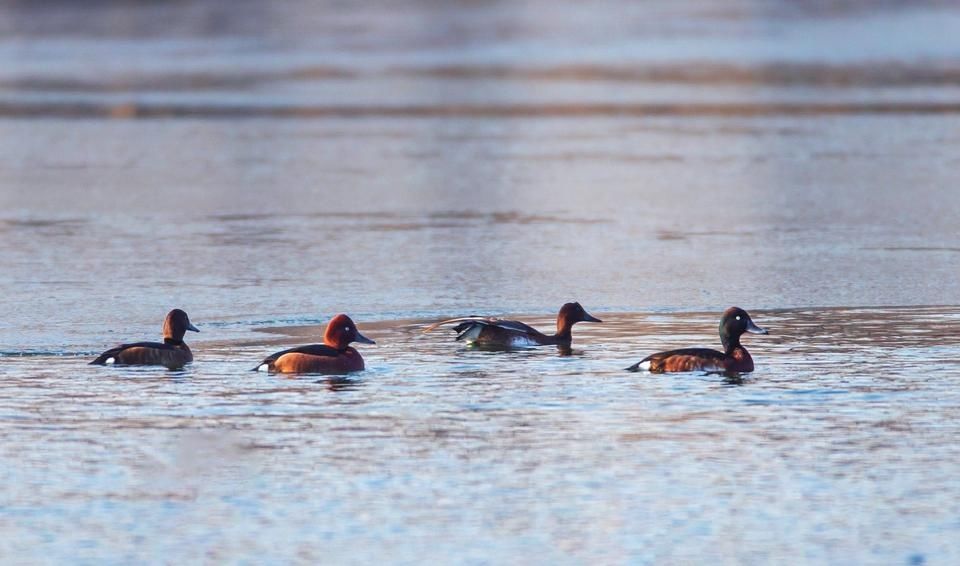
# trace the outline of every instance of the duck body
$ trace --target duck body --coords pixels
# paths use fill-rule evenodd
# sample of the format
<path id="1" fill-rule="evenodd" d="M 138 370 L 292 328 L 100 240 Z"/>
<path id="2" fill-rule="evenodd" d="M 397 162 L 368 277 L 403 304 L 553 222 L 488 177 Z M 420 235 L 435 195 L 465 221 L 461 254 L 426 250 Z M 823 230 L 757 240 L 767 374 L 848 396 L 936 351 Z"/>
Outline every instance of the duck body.
<path id="1" fill-rule="evenodd" d="M 456 324 L 453 329 L 457 334 L 456 340 L 487 349 L 510 349 L 554 345 L 564 348 L 569 348 L 572 342 L 572 326 L 578 322 L 603 322 L 587 313 L 579 303 L 566 303 L 558 313 L 556 334 L 548 335 L 530 326 L 518 321 L 473 316 L 445 320 L 426 327 L 424 333 L 445 324 Z"/>
<path id="2" fill-rule="evenodd" d="M 124 344 L 108 350 L 101 354 L 91 365 L 157 365 L 164 366 L 170 369 L 179 369 L 193 361 L 193 356 L 189 347 L 183 342 L 178 344 L 150 342 L 138 342 L 129 344 Z"/>
<path id="3" fill-rule="evenodd" d="M 186 313 L 179 309 L 174 309 L 166 316 L 163 329 L 164 335 L 164 342 L 141 342 L 122 344 L 103 353 L 89 364 L 94 365 L 152 365 L 163 366 L 169 369 L 180 369 L 193 361 L 193 356 L 189 347 L 182 339 L 187 330 L 199 332 L 190 322 Z"/>
<path id="4" fill-rule="evenodd" d="M 348 346 L 353 342 L 373 344 L 376 343 L 360 334 L 352 320 L 343 313 L 334 317 L 327 326 L 324 336 L 324 343 L 300 346 L 274 353 L 263 360 L 254 370 L 282 373 L 305 373 L 340 374 L 364 370 L 365 366 L 363 358 L 355 348 Z"/>
<path id="5" fill-rule="evenodd" d="M 346 373 L 364 370 L 365 366 L 363 358 L 355 348 L 348 347 L 343 350 L 339 350 L 323 344 L 313 344 L 293 348 L 276 353 L 264 359 L 257 369 L 261 371 L 268 371 L 282 373 L 314 373 L 333 374 Z"/>
<path id="6" fill-rule="evenodd" d="M 480 346 L 515 348 L 531 347 L 557 344 L 564 341 L 562 338 L 545 334 L 523 323 L 516 321 L 491 318 L 465 317 L 461 319 L 453 319 L 453 322 L 460 322 L 453 328 L 458 334 L 456 340 Z M 565 341 L 569 345 L 569 338 Z"/>
<path id="7" fill-rule="evenodd" d="M 672 350 L 658 353 L 648 356 L 629 369 L 636 371 L 646 370 L 655 373 L 683 372 L 696 371 L 745 373 L 754 371 L 754 363 L 748 351 L 741 347 L 728 354 L 713 349 L 701 348 L 688 348 Z"/>
<path id="8" fill-rule="evenodd" d="M 650 355 L 626 369 L 630 371 L 648 371 L 654 373 L 683 372 L 696 371 L 746 373 L 754 371 L 754 363 L 750 354 L 740 342 L 740 337 L 746 332 L 766 335 L 768 331 L 754 324 L 748 313 L 737 307 L 731 307 L 725 311 L 721 319 L 719 330 L 724 351 L 702 348 L 689 348 L 670 350 Z"/>

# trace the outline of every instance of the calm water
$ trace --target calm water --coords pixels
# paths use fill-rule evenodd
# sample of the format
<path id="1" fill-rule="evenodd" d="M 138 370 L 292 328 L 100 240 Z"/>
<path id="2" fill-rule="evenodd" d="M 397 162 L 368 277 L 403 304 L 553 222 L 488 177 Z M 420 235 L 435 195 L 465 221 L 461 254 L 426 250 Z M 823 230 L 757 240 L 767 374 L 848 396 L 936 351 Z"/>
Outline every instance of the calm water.
<path id="1" fill-rule="evenodd" d="M 226 2 L 178 3 L 17 4 L 0 9 L 0 431 L 0 557 L 5 562 L 235 562 L 268 556 L 277 561 L 499 563 L 821 563 L 948 564 L 960 562 L 960 189 L 960 9 L 937 3 L 812 5 L 705 1 L 640 5 L 441 2 L 339 4 Z M 549 329 L 560 303 L 577 299 L 605 323 L 577 325 L 572 357 L 548 349 L 497 354 L 463 349 L 450 332 L 420 333 L 429 320 L 467 314 L 512 314 Z M 736 303 L 772 334 L 746 338 L 758 370 L 740 383 L 705 375 L 643 376 L 621 369 L 659 348 L 718 345 L 717 316 Z M 379 345 L 362 348 L 369 370 L 346 379 L 282 378 L 248 371 L 265 353 L 318 339 L 324 321 L 343 310 Z M 123 340 L 157 339 L 166 310 L 182 306 L 203 332 L 189 336 L 198 362 L 183 372 L 86 366 L 94 354 Z"/>

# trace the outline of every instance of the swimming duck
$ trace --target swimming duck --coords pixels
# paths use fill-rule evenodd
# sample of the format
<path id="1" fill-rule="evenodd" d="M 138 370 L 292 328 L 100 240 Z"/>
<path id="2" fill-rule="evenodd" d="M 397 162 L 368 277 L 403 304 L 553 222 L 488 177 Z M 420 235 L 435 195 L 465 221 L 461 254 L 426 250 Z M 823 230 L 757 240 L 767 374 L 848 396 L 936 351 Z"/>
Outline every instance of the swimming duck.
<path id="1" fill-rule="evenodd" d="M 376 344 L 373 340 L 365 337 L 359 333 L 354 322 L 346 314 L 338 314 L 331 319 L 325 330 L 323 344 L 316 344 L 301 346 L 278 352 L 267 357 L 254 369 L 258 371 L 266 371 L 284 373 L 312 373 L 337 374 L 363 370 L 365 367 L 363 359 L 357 350 L 348 345 L 353 342 Z"/>
<path id="2" fill-rule="evenodd" d="M 720 320 L 719 333 L 724 348 L 723 352 L 705 348 L 687 348 L 655 353 L 626 369 L 630 371 L 649 371 L 653 373 L 696 371 L 708 371 L 746 373 L 754 371 L 754 364 L 749 352 L 740 344 L 740 338 L 743 333 L 768 334 L 768 331 L 757 326 L 746 311 L 737 307 L 731 307 L 724 312 Z"/>
<path id="3" fill-rule="evenodd" d="M 174 309 L 167 314 L 163 326 L 163 342 L 143 342 L 124 344 L 108 350 L 103 353 L 89 364 L 94 365 L 161 365 L 171 369 L 179 369 L 193 361 L 192 352 L 183 340 L 186 330 L 197 332 L 200 331 L 190 323 L 187 313 L 179 309 Z"/>
<path id="4" fill-rule="evenodd" d="M 486 348 L 497 349 L 505 349 L 549 345 L 556 345 L 562 348 L 569 348 L 572 341 L 572 326 L 578 322 L 603 322 L 586 312 L 578 302 L 564 304 L 557 315 L 557 332 L 553 335 L 547 335 L 527 325 L 517 321 L 472 316 L 450 319 L 436 323 L 425 328 L 424 333 L 443 325 L 457 323 L 453 330 L 458 333 L 456 340 Z"/>

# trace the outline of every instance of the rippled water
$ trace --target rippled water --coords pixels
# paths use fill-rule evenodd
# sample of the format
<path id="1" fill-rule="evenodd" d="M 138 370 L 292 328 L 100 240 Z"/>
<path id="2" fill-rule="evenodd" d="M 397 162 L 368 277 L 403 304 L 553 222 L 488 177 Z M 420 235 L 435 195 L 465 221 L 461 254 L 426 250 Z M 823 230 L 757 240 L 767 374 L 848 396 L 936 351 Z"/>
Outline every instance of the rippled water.
<path id="1" fill-rule="evenodd" d="M 8 360 L 0 394 L 5 433 L 3 477 L 6 491 L 3 554 L 55 561 L 104 557 L 121 560 L 152 556 L 175 562 L 263 554 L 302 560 L 344 561 L 450 559 L 457 561 L 677 561 L 721 554 L 729 561 L 953 562 L 958 553 L 957 411 L 960 407 L 957 327 L 960 308 L 824 309 L 755 312 L 773 334 L 748 341 L 759 369 L 739 384 L 713 376 L 646 376 L 621 371 L 645 352 L 673 345 L 713 345 L 716 313 L 646 315 L 604 313 L 605 324 L 577 326 L 574 356 L 560 356 L 552 348 L 510 353 L 468 351 L 447 333 L 423 334 L 414 320 L 362 325 L 380 346 L 363 348 L 370 370 L 348 378 L 280 378 L 247 371 L 256 357 L 319 330 L 301 326 L 278 329 L 259 341 L 198 346 L 195 366 L 183 372 L 88 367 L 84 359 L 37 357 Z M 537 326 L 549 326 L 549 317 L 532 317 Z"/>
<path id="2" fill-rule="evenodd" d="M 590 563 L 814 563 L 947 564 L 960 562 L 960 393 L 960 191 L 955 190 L 960 130 L 960 10 L 941 3 L 652 2 L 562 5 L 535 1 L 517 3 L 413 2 L 403 11 L 388 3 L 20 3 L 0 9 L 0 348 L 0 557 L 9 562 L 238 562 L 255 557 L 297 562 Z M 470 350 L 445 331 L 421 333 L 428 321 L 467 314 L 510 315 L 548 330 L 560 304 L 576 299 L 605 323 L 576 325 L 573 356 L 549 348 L 503 353 Z M 718 347 L 717 317 L 736 303 L 772 334 L 745 338 L 758 370 L 741 380 L 697 374 L 654 376 L 622 370 L 654 350 L 692 346 Z M 323 323 L 335 312 L 349 312 L 378 346 L 361 346 L 368 370 L 345 378 L 277 377 L 249 371 L 266 353 L 318 340 Z M 87 366 L 94 354 L 121 341 L 158 339 L 163 315 L 172 307 L 185 308 L 202 333 L 189 336 L 197 361 L 183 372 Z"/>

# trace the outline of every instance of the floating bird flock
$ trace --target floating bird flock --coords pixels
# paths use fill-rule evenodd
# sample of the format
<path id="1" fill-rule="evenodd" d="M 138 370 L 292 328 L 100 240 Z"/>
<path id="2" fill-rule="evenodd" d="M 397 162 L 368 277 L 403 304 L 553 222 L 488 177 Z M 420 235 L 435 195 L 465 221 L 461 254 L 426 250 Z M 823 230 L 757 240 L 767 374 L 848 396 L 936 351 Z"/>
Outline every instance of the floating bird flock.
<path id="1" fill-rule="evenodd" d="M 603 322 L 590 314 L 577 302 L 563 304 L 558 314 L 555 334 L 547 334 L 519 321 L 477 316 L 462 317 L 445 320 L 429 325 L 423 332 L 428 332 L 445 325 L 455 325 L 456 340 L 485 349 L 507 350 L 544 346 L 553 346 L 568 352 L 572 344 L 572 327 L 579 322 Z M 754 371 L 754 360 L 739 340 L 744 333 L 767 334 L 767 330 L 756 325 L 746 311 L 738 307 L 730 307 L 721 316 L 719 331 L 723 351 L 704 348 L 686 348 L 654 353 L 626 369 L 630 371 L 647 371 L 654 373 L 702 371 L 715 372 L 745 373 Z M 341 374 L 365 370 L 364 359 L 351 343 L 376 344 L 373 340 L 363 336 L 352 319 L 345 314 L 337 314 L 326 326 L 322 343 L 300 346 L 274 353 L 265 358 L 253 369 L 259 371 L 296 374 Z M 155 365 L 179 370 L 193 361 L 192 351 L 183 340 L 186 331 L 200 332 L 190 321 L 187 313 L 180 309 L 174 309 L 167 314 L 163 326 L 163 342 L 140 342 L 123 344 L 104 352 L 90 363 L 94 365 Z"/>

